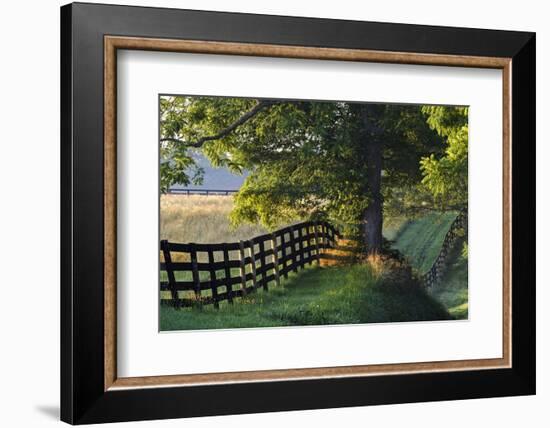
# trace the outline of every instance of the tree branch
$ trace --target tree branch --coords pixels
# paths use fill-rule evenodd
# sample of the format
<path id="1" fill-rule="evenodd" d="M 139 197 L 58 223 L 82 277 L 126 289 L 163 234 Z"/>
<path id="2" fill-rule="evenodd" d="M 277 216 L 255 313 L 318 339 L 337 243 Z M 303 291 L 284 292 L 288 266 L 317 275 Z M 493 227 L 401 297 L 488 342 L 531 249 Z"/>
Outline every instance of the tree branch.
<path id="1" fill-rule="evenodd" d="M 194 142 L 188 142 L 175 138 L 167 137 L 160 140 L 161 142 L 168 141 L 186 145 L 190 147 L 198 148 L 202 147 L 205 142 L 216 140 L 223 138 L 255 116 L 260 112 L 265 109 L 272 106 L 272 105 L 280 103 L 280 101 L 275 101 L 264 100 L 258 101 L 255 106 L 240 117 L 235 121 L 214 135 L 203 137 Z"/>

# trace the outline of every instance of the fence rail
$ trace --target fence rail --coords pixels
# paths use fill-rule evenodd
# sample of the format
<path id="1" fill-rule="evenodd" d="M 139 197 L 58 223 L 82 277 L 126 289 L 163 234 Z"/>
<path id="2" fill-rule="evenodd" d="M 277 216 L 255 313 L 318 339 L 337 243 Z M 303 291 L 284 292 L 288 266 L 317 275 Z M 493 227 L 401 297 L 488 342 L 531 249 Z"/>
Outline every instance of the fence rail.
<path id="1" fill-rule="evenodd" d="M 445 271 L 447 263 L 447 259 L 449 254 L 460 235 L 459 231 L 464 230 L 467 234 L 468 220 L 467 213 L 464 209 L 456 217 L 446 234 L 439 253 L 431 267 L 421 278 L 421 282 L 427 287 L 431 287 L 435 285 L 439 282 Z"/>
<path id="2" fill-rule="evenodd" d="M 279 285 L 281 276 L 287 278 L 290 271 L 296 272 L 307 264 L 311 265 L 315 261 L 319 262 L 325 249 L 334 247 L 340 234 L 332 225 L 326 222 L 303 222 L 245 241 L 215 244 L 175 243 L 165 240 L 161 241 L 161 250 L 164 260 L 160 265 L 161 272 L 165 272 L 166 280 L 161 280 L 160 287 L 161 291 L 169 291 L 171 295 L 170 303 L 177 307 L 201 306 L 211 304 L 218 309 L 220 301 L 227 300 L 231 304 L 235 298 L 243 297 L 259 288 L 267 291 L 271 282 Z"/>
<path id="3" fill-rule="evenodd" d="M 189 189 L 185 188 L 183 189 L 168 189 L 167 192 L 168 194 L 179 195 L 185 195 L 189 196 L 193 194 L 198 195 L 204 195 L 208 196 L 212 195 L 223 196 L 229 196 L 234 194 L 238 192 L 238 190 L 216 189 Z"/>

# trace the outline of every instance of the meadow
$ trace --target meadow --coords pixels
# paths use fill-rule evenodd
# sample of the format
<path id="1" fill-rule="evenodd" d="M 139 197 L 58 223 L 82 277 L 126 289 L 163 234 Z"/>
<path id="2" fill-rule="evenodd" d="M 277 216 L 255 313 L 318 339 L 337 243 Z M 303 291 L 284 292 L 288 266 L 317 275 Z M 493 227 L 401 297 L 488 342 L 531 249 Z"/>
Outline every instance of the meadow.
<path id="1" fill-rule="evenodd" d="M 349 266 L 311 267 L 290 276 L 280 287 L 272 287 L 269 292 L 258 291 L 232 304 L 223 301 L 218 311 L 209 305 L 200 309 L 189 309 L 177 310 L 168 306 L 161 306 L 160 317 L 160 330 L 171 330 L 272 327 L 286 326 L 324 325 L 442 320 L 451 319 L 446 309 L 420 286 L 409 281 L 395 281 L 394 273 L 388 275 L 386 271 L 366 263 Z"/>
<path id="2" fill-rule="evenodd" d="M 201 186 L 205 189 L 238 189 L 237 197 L 162 196 L 160 238 L 185 244 L 203 244 L 207 246 L 161 244 L 171 259 L 162 266 L 171 278 L 163 283 L 163 290 L 184 289 L 186 293 L 197 292 L 180 311 L 162 309 L 166 328 L 212 328 L 251 324 L 230 321 L 245 312 L 247 318 L 257 314 L 257 325 L 286 325 L 446 319 L 452 316 L 463 319 L 467 313 L 467 260 L 457 251 L 449 261 L 447 243 L 455 243 L 455 232 L 447 234 L 457 214 L 453 212 L 438 212 L 453 209 L 463 213 L 468 204 L 468 107 L 461 106 L 230 97 L 169 95 L 160 97 L 160 191 L 184 185 Z M 213 308 L 198 309 L 235 296 L 226 292 L 226 287 L 247 287 L 246 281 L 257 283 L 258 262 L 262 275 L 277 266 L 272 276 L 297 266 L 297 257 L 303 257 L 304 242 L 319 241 L 306 230 L 285 229 L 276 254 L 264 241 L 251 243 L 249 239 L 271 232 L 254 223 L 231 227 L 229 215 L 241 222 L 261 222 L 271 229 L 300 218 L 305 221 L 326 220 L 345 237 L 319 249 L 320 264 L 284 281 L 283 287 L 270 287 L 265 296 L 260 293 L 209 315 L 217 321 L 204 318 Z M 325 297 L 347 292 L 354 300 Z M 232 257 L 223 243 L 237 243 L 230 247 L 239 257 Z M 178 281 L 171 274 L 180 270 L 187 277 Z M 444 311 L 433 318 L 432 304 Z M 241 275 L 230 275 L 229 268 L 242 269 Z M 416 315 L 420 305 L 426 310 L 426 317 Z M 212 290 L 212 299 L 203 299 L 203 293 Z M 407 211 L 406 219 L 396 215 Z M 239 302 L 243 292 L 235 293 Z M 290 310 L 281 316 L 283 307 Z M 379 266 L 385 272 L 378 276 Z M 274 258 L 267 263 L 264 256 Z M 244 272 L 250 266 L 250 275 Z"/>
<path id="3" fill-rule="evenodd" d="M 229 214 L 233 206 L 233 196 L 175 195 L 166 194 L 161 196 L 160 203 L 160 238 L 179 243 L 211 243 L 232 242 L 249 239 L 267 232 L 262 226 L 248 224 L 233 228 L 229 220 Z"/>
<path id="4" fill-rule="evenodd" d="M 456 319 L 468 318 L 467 262 L 460 254 L 462 242 L 451 256 L 449 267 L 441 284 L 432 290 L 425 290 L 411 272 L 421 273 L 428 269 L 439 251 L 446 232 L 455 217 L 455 213 L 434 213 L 414 219 L 396 218 L 387 220 L 383 233 L 405 257 L 406 264 L 413 267 L 412 271 L 380 262 L 374 263 L 367 261 L 359 264 L 326 267 L 320 268 L 315 265 L 297 273 L 293 273 L 276 288 L 273 283 L 268 293 L 259 290 L 243 299 L 236 299 L 232 306 L 224 300 L 217 311 L 210 305 L 200 309 L 175 309 L 166 304 L 161 304 L 160 319 L 160 330 L 269 327 L 299 325 L 314 325 Z M 214 243 L 244 240 L 267 232 L 261 225 L 245 225 L 233 229 L 228 219 L 233 203 L 232 196 L 199 196 L 163 195 L 161 199 L 161 238 L 179 242 Z M 189 272 L 177 272 L 177 280 L 191 280 Z M 170 299 L 170 292 L 162 292 L 161 298 Z M 201 271 L 202 280 L 208 280 L 208 273 Z"/>

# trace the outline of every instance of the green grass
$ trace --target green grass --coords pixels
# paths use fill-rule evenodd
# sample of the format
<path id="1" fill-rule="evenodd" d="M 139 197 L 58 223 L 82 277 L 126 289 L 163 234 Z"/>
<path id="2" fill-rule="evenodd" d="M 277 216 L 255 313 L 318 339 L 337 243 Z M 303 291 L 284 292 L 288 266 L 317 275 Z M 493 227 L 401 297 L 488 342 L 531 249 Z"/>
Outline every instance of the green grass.
<path id="1" fill-rule="evenodd" d="M 443 306 L 419 287 L 414 285 L 406 286 L 386 282 L 377 277 L 368 264 L 349 266 L 340 266 L 327 268 L 311 267 L 291 276 L 279 287 L 272 286 L 268 292 L 261 291 L 251 294 L 245 299 L 236 299 L 233 305 L 223 301 L 218 311 L 210 305 L 201 308 L 188 308 L 177 310 L 171 307 L 162 305 L 160 311 L 160 327 L 162 331 L 171 330 L 186 330 L 228 328 L 241 328 L 316 325 L 372 323 L 435 320 L 448 319 L 449 315 Z"/>
<path id="2" fill-rule="evenodd" d="M 216 310 L 210 305 L 201 308 L 188 308 L 177 310 L 169 306 L 161 305 L 160 314 L 160 327 L 162 331 L 231 328 L 246 328 L 313 325 L 350 324 L 439 320 L 452 318 L 463 319 L 468 317 L 467 261 L 460 256 L 461 241 L 450 256 L 450 265 L 441 283 L 428 293 L 407 276 L 401 276 L 399 268 L 389 275 L 378 276 L 369 264 L 325 268 L 311 267 L 292 275 L 277 288 L 273 282 L 268 292 L 260 290 L 244 299 L 237 298 L 232 306 L 226 301 L 220 303 L 220 310 Z M 384 232 L 386 238 L 395 240 L 394 246 L 402 252 L 418 273 L 428 270 L 439 251 L 445 235 L 455 217 L 454 213 L 439 214 L 435 213 L 418 219 L 401 218 L 386 222 Z M 177 272 L 177 280 L 191 280 L 191 272 Z M 209 280 L 209 272 L 201 272 L 201 280 Z M 192 297 L 193 292 L 180 292 L 181 297 Z M 227 210 L 216 206 L 210 213 Z M 170 292 L 162 292 L 162 298 L 170 298 Z M 177 228 L 177 232 L 187 231 L 191 228 Z M 228 205 L 226 200 L 211 203 Z M 239 275 L 238 269 L 232 269 L 232 275 Z M 223 271 L 218 271 L 215 276 L 224 277 Z M 202 237 L 200 233 L 192 238 L 197 241 Z M 202 295 L 209 296 L 209 290 L 204 290 Z M 180 209 L 178 200 L 177 211 L 191 213 Z M 179 239 L 192 239 L 189 235 Z"/>
<path id="3" fill-rule="evenodd" d="M 445 236 L 449 228 L 456 216 L 456 213 L 432 213 L 421 218 L 404 222 L 401 226 L 398 231 L 392 231 L 395 240 L 394 247 L 400 251 L 408 260 L 411 265 L 420 272 L 425 272 L 430 269 L 432 264 L 439 252 Z"/>
<path id="4" fill-rule="evenodd" d="M 399 250 L 419 273 L 424 273 L 429 269 L 439 252 L 446 233 L 455 217 L 456 213 L 448 213 L 442 214 L 434 213 L 418 219 L 402 221 L 398 230 L 390 229 L 389 234 L 395 239 L 394 248 Z M 468 272 L 467 259 L 461 256 L 461 252 L 465 238 L 458 240 L 448 258 L 448 267 L 440 282 L 429 291 L 433 297 L 443 304 L 454 319 L 468 319 Z"/>

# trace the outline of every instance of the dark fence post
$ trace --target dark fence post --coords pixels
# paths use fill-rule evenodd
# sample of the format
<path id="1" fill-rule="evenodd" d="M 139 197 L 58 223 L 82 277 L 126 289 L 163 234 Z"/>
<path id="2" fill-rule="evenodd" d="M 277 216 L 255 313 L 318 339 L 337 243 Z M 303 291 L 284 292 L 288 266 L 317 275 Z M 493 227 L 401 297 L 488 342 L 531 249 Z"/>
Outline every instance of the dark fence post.
<path id="1" fill-rule="evenodd" d="M 214 257 L 214 253 L 212 247 L 209 247 L 208 250 L 209 269 L 210 275 L 210 283 L 214 307 L 219 310 L 219 305 L 217 288 L 216 271 L 214 265 L 215 262 Z"/>
<path id="2" fill-rule="evenodd" d="M 233 291 L 231 281 L 231 271 L 229 265 L 229 253 L 227 244 L 223 244 L 223 256 L 224 268 L 225 278 L 226 290 L 228 301 L 231 305 L 233 302 Z"/>
<path id="3" fill-rule="evenodd" d="M 292 268 L 295 273 L 297 273 L 298 269 L 297 258 L 296 254 L 295 241 L 294 229 L 291 225 L 290 228 L 290 240 L 291 248 L 292 264 Z"/>
<path id="4" fill-rule="evenodd" d="M 202 307 L 200 280 L 197 261 L 197 254 L 195 244 L 190 244 L 190 253 L 192 268 L 192 275 L 194 287 L 195 295 L 196 299 Z"/>
<path id="5" fill-rule="evenodd" d="M 281 233 L 281 253 L 283 260 L 283 261 L 282 265 L 284 270 L 284 278 L 288 280 L 288 273 L 286 257 L 287 255 L 287 246 L 285 240 L 285 236 L 286 232 L 282 232 L 284 233 Z"/>
<path id="6" fill-rule="evenodd" d="M 256 265 L 254 246 L 254 241 L 253 239 L 248 241 L 249 252 L 251 261 L 252 272 L 253 288 L 256 289 L 257 287 Z"/>
<path id="7" fill-rule="evenodd" d="M 312 227 L 311 223 L 308 223 L 306 227 L 307 245 L 306 247 L 308 259 L 308 264 L 311 266 L 313 262 L 312 253 L 312 244 L 311 235 Z"/>
<path id="8" fill-rule="evenodd" d="M 266 268 L 265 257 L 265 247 L 264 240 L 263 240 L 259 242 L 259 248 L 260 266 L 262 273 L 261 283 L 260 283 L 265 291 L 268 291 L 268 285 Z"/>
<path id="9" fill-rule="evenodd" d="M 245 256 L 244 243 L 241 239 L 239 242 L 240 265 L 240 270 L 242 289 L 242 296 L 245 296 L 247 294 L 246 285 L 246 273 Z"/>
<path id="10" fill-rule="evenodd" d="M 316 255 L 317 263 L 320 264 L 320 248 L 319 244 L 318 227 L 318 223 L 316 220 L 314 223 L 314 236 L 316 251 Z"/>
<path id="11" fill-rule="evenodd" d="M 179 296 L 176 288 L 176 284 L 175 275 L 173 270 L 169 244 L 167 240 L 161 240 L 161 248 L 163 252 L 166 270 L 168 278 L 169 287 L 170 289 L 174 307 L 179 309 L 180 305 Z"/>
<path id="12" fill-rule="evenodd" d="M 335 244 L 335 240 L 333 231 L 330 224 L 327 221 L 326 225 L 327 235 L 330 247 L 333 248 Z"/>
<path id="13" fill-rule="evenodd" d="M 332 246 L 335 247 L 337 243 L 337 235 L 336 230 L 330 223 L 329 225 L 332 242 Z"/>
<path id="14" fill-rule="evenodd" d="M 299 248 L 300 262 L 299 266 L 303 269 L 305 265 L 304 258 L 304 254 L 303 235 L 303 227 L 300 225 L 298 229 L 298 244 Z"/>
<path id="15" fill-rule="evenodd" d="M 280 286 L 279 267 L 278 252 L 277 243 L 277 239 L 275 235 L 271 233 L 271 238 L 273 254 L 274 272 L 276 283 L 278 288 Z"/>

